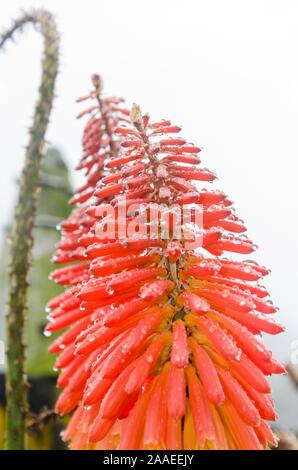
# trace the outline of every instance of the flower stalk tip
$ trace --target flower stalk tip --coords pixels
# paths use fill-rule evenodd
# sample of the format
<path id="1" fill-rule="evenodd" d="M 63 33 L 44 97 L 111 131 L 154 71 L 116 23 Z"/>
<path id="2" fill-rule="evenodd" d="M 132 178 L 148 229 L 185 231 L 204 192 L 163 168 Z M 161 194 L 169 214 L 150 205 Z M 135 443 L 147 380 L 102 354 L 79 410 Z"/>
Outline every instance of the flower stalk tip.
<path id="1" fill-rule="evenodd" d="M 97 74 L 93 74 L 91 77 L 91 80 L 94 86 L 95 90 L 96 97 L 97 96 L 99 96 L 103 88 L 103 82 L 101 76 Z"/>
<path id="2" fill-rule="evenodd" d="M 139 106 L 135 103 L 133 103 L 130 113 L 130 119 L 133 125 L 140 131 L 143 129 L 143 119 L 141 110 Z"/>

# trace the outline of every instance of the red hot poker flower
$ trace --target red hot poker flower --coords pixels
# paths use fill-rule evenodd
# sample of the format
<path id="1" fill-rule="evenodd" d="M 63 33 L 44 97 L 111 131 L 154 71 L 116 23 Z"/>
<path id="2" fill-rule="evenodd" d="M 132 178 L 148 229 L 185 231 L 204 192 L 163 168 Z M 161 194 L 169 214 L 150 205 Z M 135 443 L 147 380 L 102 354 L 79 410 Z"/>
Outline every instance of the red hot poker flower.
<path id="1" fill-rule="evenodd" d="M 245 228 L 224 192 L 202 188 L 205 183 L 211 184 L 216 178 L 212 172 L 200 166 L 199 149 L 177 136 L 181 129 L 167 121 L 152 123 L 134 104 L 130 116 L 133 127 L 115 127 L 115 121 L 127 121 L 127 113 L 119 108 L 117 100 L 106 100 L 104 107 L 96 87 L 99 108 L 90 107 L 88 113 L 100 112 L 87 127 L 83 141 L 84 155 L 79 167 L 96 168 L 84 191 L 95 198 L 92 206 L 79 207 L 66 222 L 61 224 L 63 235 L 55 257 L 62 263 L 78 262 L 55 271 L 52 275 L 57 282 L 71 287 L 63 294 L 50 302 L 48 306 L 52 311 L 47 331 L 57 331 L 68 327 L 49 349 L 60 354 L 55 365 L 62 370 L 57 384 L 64 389 L 56 405 L 56 411 L 62 414 L 75 410 L 63 437 L 75 449 L 266 449 L 269 443 L 276 445 L 276 440 L 265 420 L 276 419 L 266 375 L 285 372 L 283 368 L 255 336 L 262 332 L 277 334 L 283 329 L 268 316 L 276 310 L 267 299 L 267 292 L 258 282 L 269 272 L 254 262 L 229 260 L 221 256 L 227 252 L 246 254 L 253 252 L 256 246 L 243 234 Z M 122 138 L 120 146 L 115 134 Z"/>

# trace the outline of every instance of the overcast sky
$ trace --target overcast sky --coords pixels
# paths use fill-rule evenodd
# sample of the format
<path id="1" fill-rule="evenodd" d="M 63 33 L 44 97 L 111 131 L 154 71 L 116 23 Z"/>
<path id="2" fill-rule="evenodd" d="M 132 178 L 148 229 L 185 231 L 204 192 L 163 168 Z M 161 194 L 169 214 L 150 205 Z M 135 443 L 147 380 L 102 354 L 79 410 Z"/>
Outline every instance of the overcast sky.
<path id="1" fill-rule="evenodd" d="M 273 272 L 267 282 L 274 301 L 282 309 L 278 317 L 288 328 L 287 333 L 268 341 L 280 358 L 285 359 L 291 355 L 291 341 L 298 339 L 297 282 L 298 251 L 297 247 L 298 91 L 298 0 L 208 0 L 152 0 L 148 2 L 137 0 L 35 0 L 1 0 L 0 5 L 0 25 L 5 28 L 22 8 L 45 6 L 55 13 L 61 38 L 60 72 L 57 85 L 55 105 L 46 139 L 63 150 L 71 169 L 79 159 L 82 124 L 74 119 L 81 108 L 74 99 L 90 89 L 90 75 L 95 72 L 102 74 L 105 84 L 105 92 L 123 96 L 129 103 L 136 102 L 155 119 L 170 118 L 172 122 L 183 126 L 183 137 L 203 147 L 202 162 L 219 175 L 218 187 L 224 190 L 235 203 L 238 214 L 246 221 L 249 236 L 261 247 L 256 255 L 259 262 L 271 268 Z M 30 24 L 16 42 L 7 45 L 5 54 L 0 54 L 0 128 L 1 228 L 8 221 L 12 208 L 15 178 L 19 176 L 23 163 L 24 146 L 27 141 L 26 129 L 29 124 L 40 76 L 41 39 Z M 74 185 L 79 183 L 79 177 L 73 177 Z"/>

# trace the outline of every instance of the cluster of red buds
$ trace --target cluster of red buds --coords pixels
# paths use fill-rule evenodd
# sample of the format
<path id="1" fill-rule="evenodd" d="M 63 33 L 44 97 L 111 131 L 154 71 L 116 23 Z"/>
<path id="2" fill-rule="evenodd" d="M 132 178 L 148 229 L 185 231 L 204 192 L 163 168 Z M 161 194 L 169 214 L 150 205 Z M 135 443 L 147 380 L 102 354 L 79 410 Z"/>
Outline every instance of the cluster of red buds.
<path id="1" fill-rule="evenodd" d="M 211 171 L 200 166 L 200 149 L 177 135 L 181 129 L 167 121 L 153 122 L 134 104 L 130 113 L 122 107 L 122 99 L 101 97 L 101 78 L 93 76 L 94 90 L 87 98 L 96 104 L 79 115 L 89 114 L 83 137 L 83 156 L 78 168 L 86 170 L 87 182 L 72 198 L 71 203 L 78 206 L 61 226 L 62 237 L 54 257 L 55 263 L 67 265 L 54 271 L 51 278 L 66 287 L 65 292 L 49 302 L 49 323 L 46 328 L 47 333 L 65 330 L 50 346 L 50 352 L 58 355 L 55 367 L 61 369 L 57 386 L 64 389 L 56 403 L 56 412 L 66 414 L 75 410 L 63 436 L 73 449 L 222 449 L 266 449 L 269 443 L 276 446 L 276 439 L 266 421 L 276 419 L 270 388 L 266 377 L 286 371 L 256 337 L 263 332 L 275 335 L 284 330 L 268 316 L 276 311 L 260 281 L 269 271 L 255 262 L 223 258 L 226 252 L 247 255 L 255 251 L 255 246 L 243 233 L 247 229 L 236 215 L 232 203 L 223 192 L 209 189 L 216 177 Z M 176 229 L 179 221 L 179 237 Z"/>

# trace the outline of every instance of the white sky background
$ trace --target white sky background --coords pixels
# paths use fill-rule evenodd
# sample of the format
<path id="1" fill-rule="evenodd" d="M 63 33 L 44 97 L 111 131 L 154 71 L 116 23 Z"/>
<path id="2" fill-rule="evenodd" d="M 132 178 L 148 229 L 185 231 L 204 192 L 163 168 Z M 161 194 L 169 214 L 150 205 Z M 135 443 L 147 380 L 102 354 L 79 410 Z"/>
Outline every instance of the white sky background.
<path id="1" fill-rule="evenodd" d="M 69 166 L 73 168 L 79 160 L 82 122 L 74 119 L 83 106 L 75 103 L 76 97 L 84 95 L 90 89 L 90 76 L 94 71 L 103 75 L 106 93 L 124 96 L 130 105 L 135 100 L 144 111 L 149 111 L 153 119 L 170 118 L 172 122 L 183 126 L 183 137 L 205 148 L 201 155 L 204 164 L 219 175 L 217 186 L 224 190 L 235 203 L 238 214 L 245 220 L 249 235 L 260 247 L 255 259 L 273 270 L 266 283 L 281 311 L 277 318 L 287 326 L 287 333 L 265 340 L 284 361 L 291 355 L 291 341 L 298 339 L 297 284 L 297 251 L 298 90 L 298 2 L 294 0 L 208 0 L 151 0 L 147 2 L 138 0 L 1 0 L 0 5 L 0 27 L 6 27 L 22 8 L 45 6 L 55 14 L 61 36 L 61 57 L 55 105 L 46 139 L 63 150 Z M 16 42 L 7 44 L 6 54 L 0 54 L 0 191 L 1 229 L 11 216 L 15 185 L 14 181 L 19 175 L 23 164 L 24 152 L 23 147 L 27 141 L 26 128 L 29 124 L 40 76 L 41 39 L 30 24 Z M 74 177 L 75 185 L 80 178 Z"/>

